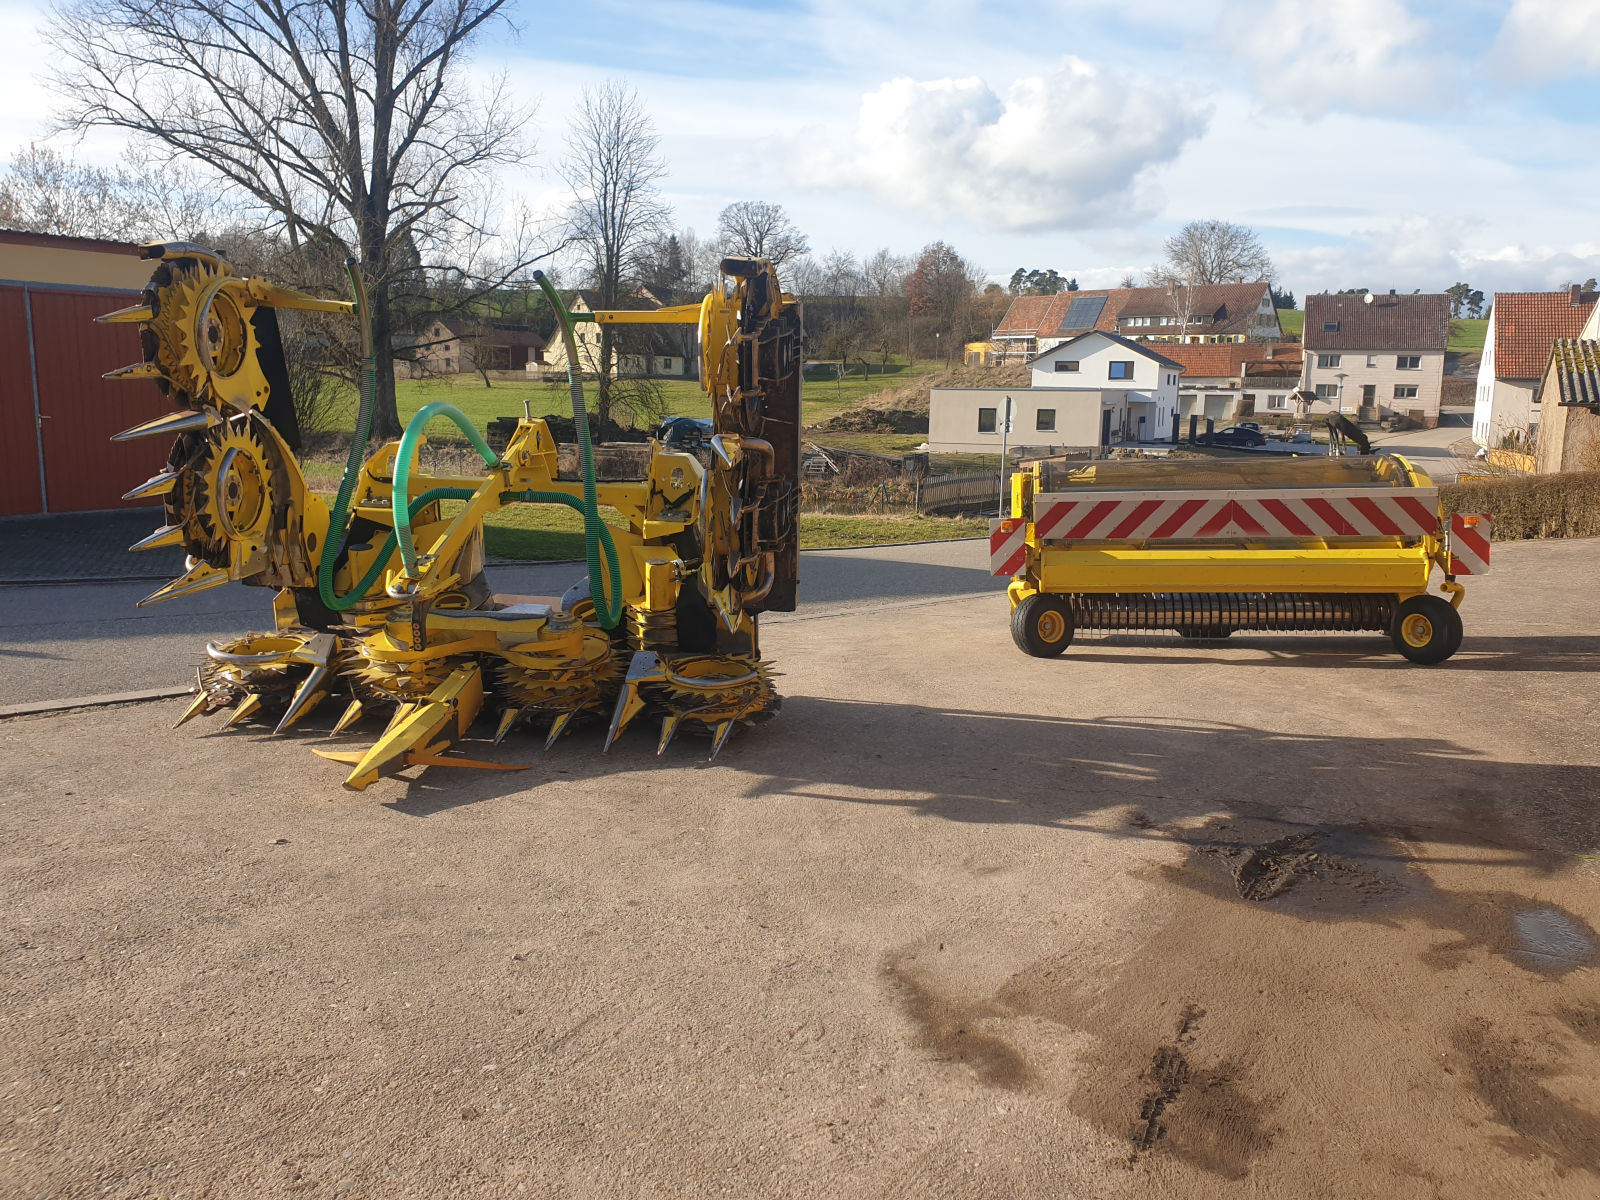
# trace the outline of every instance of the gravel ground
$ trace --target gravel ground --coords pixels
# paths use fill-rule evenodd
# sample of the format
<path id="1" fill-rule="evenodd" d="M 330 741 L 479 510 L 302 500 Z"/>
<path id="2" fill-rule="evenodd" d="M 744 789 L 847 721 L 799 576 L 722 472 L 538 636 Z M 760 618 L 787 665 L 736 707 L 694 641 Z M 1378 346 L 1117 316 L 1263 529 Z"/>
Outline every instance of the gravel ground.
<path id="1" fill-rule="evenodd" d="M 1257 636 L 1214 646 L 1089 642 L 1048 663 L 1014 651 L 1002 596 L 963 586 L 825 605 L 766 624 L 762 648 L 785 673 L 783 713 L 706 765 L 703 744 L 682 738 L 660 760 L 644 727 L 602 757 L 594 729 L 543 755 L 531 737 L 469 751 L 533 767 L 518 774 L 429 771 L 347 794 L 339 767 L 310 755 L 318 730 L 280 739 L 197 721 L 172 733 L 179 701 L 0 723 L 0 882 L 7 938 L 0 964 L 0 1194 L 8 1196 L 995 1196 L 1592 1197 L 1600 1185 L 1600 919 L 1596 635 L 1587 614 L 1600 576 L 1600 545 L 1571 542 L 1496 546 L 1496 573 L 1471 588 L 1463 651 L 1440 669 L 1408 667 L 1374 636 Z"/>

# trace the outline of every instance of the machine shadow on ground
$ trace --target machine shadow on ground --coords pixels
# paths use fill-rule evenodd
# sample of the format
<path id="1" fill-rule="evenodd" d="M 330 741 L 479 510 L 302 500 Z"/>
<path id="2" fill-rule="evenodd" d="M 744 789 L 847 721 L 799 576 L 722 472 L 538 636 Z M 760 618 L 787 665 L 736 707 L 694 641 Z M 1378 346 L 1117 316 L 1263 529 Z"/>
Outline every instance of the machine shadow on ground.
<path id="1" fill-rule="evenodd" d="M 595 782 L 622 772 L 736 771 L 749 778 L 743 796 L 777 806 L 794 799 L 845 805 L 898 806 L 942 821 L 1079 829 L 1114 838 L 1164 838 L 1155 827 L 1199 823 L 1223 812 L 1292 824 L 1363 830 L 1468 850 L 1479 863 L 1488 850 L 1505 866 L 1551 871 L 1558 856 L 1591 851 L 1600 840 L 1600 766 L 1510 762 L 1440 737 L 1352 737 L 1308 728 L 1283 732 L 1218 722 L 1137 717 L 1081 719 L 791 695 L 777 721 L 734 738 L 716 763 L 705 762 L 706 740 L 682 736 L 658 758 L 655 723 L 641 720 L 604 753 L 599 724 L 581 729 L 545 752 L 538 737 L 515 734 L 498 748 L 489 743 L 487 721 L 457 751 L 467 757 L 528 764 L 529 770 L 504 773 L 428 768 L 380 784 L 367 795 L 401 813 L 419 817 L 537 790 L 546 781 Z M 302 737 L 280 739 L 287 753 L 303 753 L 313 745 L 350 745 L 370 738 L 328 739 L 312 727 Z M 338 766 L 327 763 L 326 788 L 336 788 Z M 1505 813 L 1507 798 L 1515 799 L 1516 822 Z"/>
<path id="2" fill-rule="evenodd" d="M 1093 662 L 1133 667 L 1213 664 L 1229 667 L 1345 667 L 1369 670 L 1401 670 L 1587 673 L 1600 672 L 1600 636 L 1578 635 L 1491 637 L 1466 635 L 1457 654 L 1442 664 L 1422 669 L 1402 658 L 1382 635 L 1331 634 L 1308 636 L 1245 634 L 1222 639 L 1182 639 L 1170 632 L 1147 635 L 1126 635 L 1078 640 L 1066 651 L 1062 661 Z M 1238 657 L 1215 652 L 1222 649 L 1261 651 L 1268 657 Z"/>

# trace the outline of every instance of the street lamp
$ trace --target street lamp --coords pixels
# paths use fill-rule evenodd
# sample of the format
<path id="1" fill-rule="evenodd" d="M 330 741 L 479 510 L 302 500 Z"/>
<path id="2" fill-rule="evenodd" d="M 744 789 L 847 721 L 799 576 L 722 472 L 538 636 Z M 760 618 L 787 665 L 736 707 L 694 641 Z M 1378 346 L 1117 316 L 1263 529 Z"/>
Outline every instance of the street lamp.
<path id="1" fill-rule="evenodd" d="M 1347 377 L 1347 373 L 1339 372 L 1334 375 L 1338 381 L 1337 390 L 1338 409 L 1342 414 L 1345 410 L 1343 403 L 1343 393 L 1344 381 Z"/>

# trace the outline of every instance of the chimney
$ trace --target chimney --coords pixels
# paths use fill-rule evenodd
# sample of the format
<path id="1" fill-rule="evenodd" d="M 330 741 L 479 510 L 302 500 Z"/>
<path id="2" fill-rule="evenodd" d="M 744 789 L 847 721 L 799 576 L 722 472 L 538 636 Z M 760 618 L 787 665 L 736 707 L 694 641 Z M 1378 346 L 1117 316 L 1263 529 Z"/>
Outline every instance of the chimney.
<path id="1" fill-rule="evenodd" d="M 1245 281 L 1243 276 L 1236 276 L 1235 284 L 1242 285 Z"/>
<path id="2" fill-rule="evenodd" d="M 1169 280 L 1166 290 L 1169 296 L 1175 295 L 1175 282 Z"/>
<path id="3" fill-rule="evenodd" d="M 1570 307 L 1578 307 L 1581 305 L 1582 289 L 1582 285 L 1574 283 L 1570 285 Z"/>

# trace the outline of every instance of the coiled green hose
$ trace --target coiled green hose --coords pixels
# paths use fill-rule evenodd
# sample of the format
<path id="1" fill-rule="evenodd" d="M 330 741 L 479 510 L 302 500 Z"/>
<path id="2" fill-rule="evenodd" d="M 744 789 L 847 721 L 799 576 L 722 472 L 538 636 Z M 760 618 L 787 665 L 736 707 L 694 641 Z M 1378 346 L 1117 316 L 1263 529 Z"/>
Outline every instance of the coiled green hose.
<path id="1" fill-rule="evenodd" d="M 443 416 L 451 420 L 466 436 L 488 466 L 492 468 L 500 461 L 466 416 L 448 402 L 436 401 L 423 406 L 410 420 L 400 442 L 394 463 L 392 483 L 392 508 L 401 556 L 406 574 L 414 577 L 416 573 L 416 555 L 411 533 L 407 497 L 411 464 L 426 425 L 436 416 Z"/>

